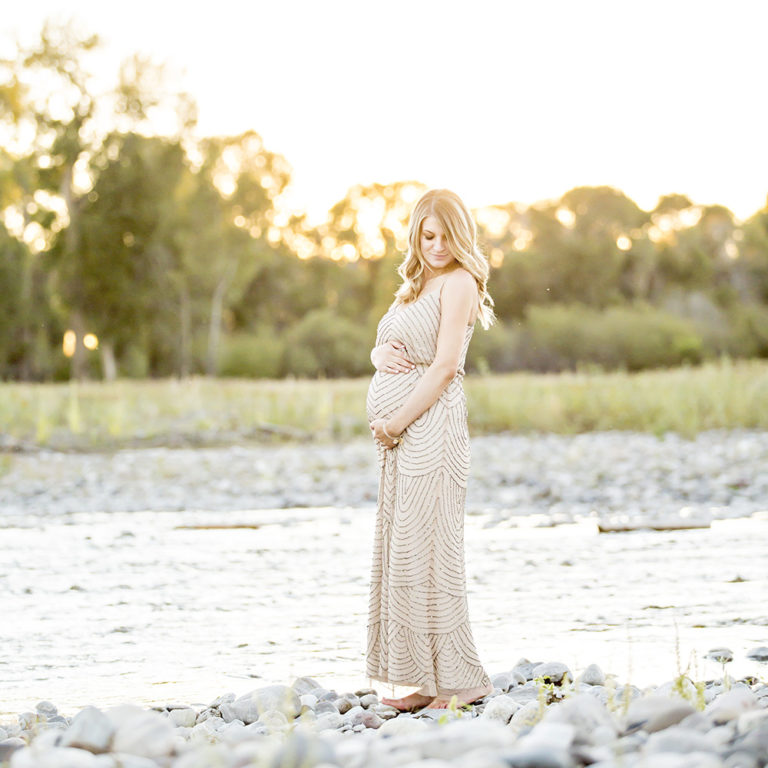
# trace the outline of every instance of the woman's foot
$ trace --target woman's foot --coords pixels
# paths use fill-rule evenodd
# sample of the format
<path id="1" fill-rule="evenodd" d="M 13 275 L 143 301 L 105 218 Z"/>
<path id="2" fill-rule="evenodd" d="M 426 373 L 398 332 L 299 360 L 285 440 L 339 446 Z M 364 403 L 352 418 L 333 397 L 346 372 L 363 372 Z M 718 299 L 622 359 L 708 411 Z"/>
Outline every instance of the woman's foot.
<path id="1" fill-rule="evenodd" d="M 394 699 L 383 697 L 380 703 L 387 705 L 404 712 L 422 708 L 431 702 L 434 697 L 422 694 L 417 691 L 402 698 Z"/>
<path id="2" fill-rule="evenodd" d="M 460 691 L 452 695 L 439 695 L 433 698 L 426 708 L 447 709 L 455 694 L 457 700 L 456 705 L 458 707 L 475 702 L 485 697 L 493 691 L 493 685 L 489 684 L 488 685 Z"/>

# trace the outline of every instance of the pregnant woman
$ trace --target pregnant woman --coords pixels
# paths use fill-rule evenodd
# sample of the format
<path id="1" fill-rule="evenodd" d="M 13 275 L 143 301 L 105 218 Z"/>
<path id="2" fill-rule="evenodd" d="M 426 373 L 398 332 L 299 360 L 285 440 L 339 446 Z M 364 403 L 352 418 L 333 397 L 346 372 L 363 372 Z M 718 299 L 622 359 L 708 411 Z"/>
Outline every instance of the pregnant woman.
<path id="1" fill-rule="evenodd" d="M 464 360 L 477 319 L 485 329 L 493 322 L 492 301 L 486 289 L 489 270 L 487 261 L 477 247 L 475 223 L 459 196 L 447 190 L 430 190 L 418 201 L 411 215 L 408 252 L 398 271 L 403 280 L 393 303 L 379 323 L 371 359 L 377 369 L 367 391 L 367 415 L 376 445 L 380 475 L 370 594 L 366 667 L 369 678 L 405 686 L 419 686 L 417 691 L 397 700 L 384 698 L 383 702 L 404 711 L 423 707 L 446 708 L 455 694 L 459 704 L 478 701 L 494 689 L 478 657 L 469 621 L 464 564 L 464 507 L 470 456 L 465 393 L 462 386 Z"/>

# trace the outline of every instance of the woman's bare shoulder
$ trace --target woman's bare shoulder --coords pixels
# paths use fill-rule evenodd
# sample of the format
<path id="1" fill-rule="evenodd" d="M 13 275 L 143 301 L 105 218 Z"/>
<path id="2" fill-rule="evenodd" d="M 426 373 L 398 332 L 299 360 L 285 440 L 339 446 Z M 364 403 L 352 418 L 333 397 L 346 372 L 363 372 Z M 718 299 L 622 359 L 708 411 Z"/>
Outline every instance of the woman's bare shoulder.
<path id="1" fill-rule="evenodd" d="M 471 290 L 477 291 L 477 283 L 475 278 L 469 271 L 462 267 L 458 267 L 450 273 L 445 280 L 444 285 L 453 291 L 459 292 L 463 292 Z"/>

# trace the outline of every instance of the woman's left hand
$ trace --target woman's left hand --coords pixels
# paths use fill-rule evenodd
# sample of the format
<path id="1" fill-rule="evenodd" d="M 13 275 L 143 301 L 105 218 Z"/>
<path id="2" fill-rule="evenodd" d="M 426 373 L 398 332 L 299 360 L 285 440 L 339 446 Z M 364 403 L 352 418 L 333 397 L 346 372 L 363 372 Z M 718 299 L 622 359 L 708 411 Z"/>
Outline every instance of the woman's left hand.
<path id="1" fill-rule="evenodd" d="M 382 418 L 376 419 L 370 423 L 370 429 L 375 440 L 382 444 L 385 448 L 390 449 L 394 448 L 397 444 L 385 434 L 384 430 L 387 420 Z M 397 434 L 395 437 L 399 437 Z"/>

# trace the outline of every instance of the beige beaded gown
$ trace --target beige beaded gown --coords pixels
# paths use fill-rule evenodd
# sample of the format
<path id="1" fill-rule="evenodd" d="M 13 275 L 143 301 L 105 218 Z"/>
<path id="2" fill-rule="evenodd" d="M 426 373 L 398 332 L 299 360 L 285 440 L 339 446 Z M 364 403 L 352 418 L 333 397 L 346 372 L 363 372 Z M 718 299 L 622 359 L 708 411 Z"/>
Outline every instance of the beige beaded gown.
<path id="1" fill-rule="evenodd" d="M 399 445 L 389 451 L 376 442 L 380 475 L 371 576 L 366 665 L 368 677 L 395 684 L 420 687 L 420 692 L 429 696 L 446 695 L 490 684 L 489 678 L 478 657 L 468 617 L 464 555 L 464 507 L 470 457 L 466 401 L 462 384 L 464 360 L 474 327 L 467 326 L 458 372 L 433 405 L 407 428 Z M 392 306 L 378 324 L 376 346 L 395 339 L 405 344 L 405 354 L 417 366 L 410 373 L 376 372 L 369 386 L 366 404 L 368 420 L 390 417 L 402 404 L 435 357 L 441 307 L 441 291 L 432 290 L 411 303 Z"/>

